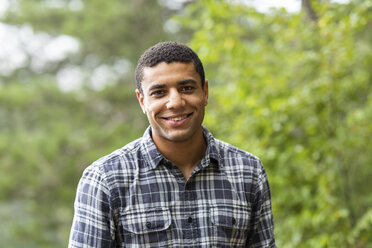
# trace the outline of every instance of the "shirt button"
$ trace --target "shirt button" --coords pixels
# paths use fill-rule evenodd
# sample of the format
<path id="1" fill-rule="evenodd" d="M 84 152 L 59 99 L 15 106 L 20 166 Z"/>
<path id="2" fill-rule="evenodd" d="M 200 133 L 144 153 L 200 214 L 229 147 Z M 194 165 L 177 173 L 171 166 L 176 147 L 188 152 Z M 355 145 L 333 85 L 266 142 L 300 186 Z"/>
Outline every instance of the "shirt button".
<path id="1" fill-rule="evenodd" d="M 235 225 L 236 223 L 236 219 L 234 218 L 232 218 L 232 224 Z"/>
<path id="2" fill-rule="evenodd" d="M 151 222 L 146 222 L 146 226 L 147 228 L 151 228 Z"/>
<path id="3" fill-rule="evenodd" d="M 190 217 L 192 216 L 188 217 L 187 221 L 188 223 L 192 223 L 192 217 Z"/>

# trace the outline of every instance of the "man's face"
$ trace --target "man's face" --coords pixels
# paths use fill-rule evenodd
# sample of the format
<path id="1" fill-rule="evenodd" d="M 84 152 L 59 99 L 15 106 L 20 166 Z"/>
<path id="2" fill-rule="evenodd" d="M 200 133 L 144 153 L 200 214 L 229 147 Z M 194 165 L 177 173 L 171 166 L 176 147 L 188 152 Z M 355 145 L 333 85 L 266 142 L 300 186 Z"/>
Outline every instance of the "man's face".
<path id="1" fill-rule="evenodd" d="M 181 142 L 189 140 L 201 133 L 201 126 L 204 117 L 205 107 L 208 102 L 208 82 L 206 81 L 202 90 L 201 79 L 199 75 L 196 71 L 193 63 L 189 63 L 173 62 L 168 64 L 163 62 L 153 67 L 145 67 L 143 73 L 142 89 L 143 94 L 136 90 L 138 100 L 142 109 L 147 116 L 152 129 L 152 134 L 154 141 L 164 140 L 174 142 Z"/>

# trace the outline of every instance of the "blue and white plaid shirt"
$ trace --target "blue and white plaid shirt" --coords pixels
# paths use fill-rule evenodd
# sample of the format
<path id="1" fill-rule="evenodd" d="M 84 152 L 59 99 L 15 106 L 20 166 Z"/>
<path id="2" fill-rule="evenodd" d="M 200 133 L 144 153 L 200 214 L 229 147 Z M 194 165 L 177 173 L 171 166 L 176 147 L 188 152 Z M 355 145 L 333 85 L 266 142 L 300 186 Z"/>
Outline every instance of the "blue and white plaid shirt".
<path id="1" fill-rule="evenodd" d="M 270 191 L 265 171 L 259 159 L 251 154 L 214 138 L 210 132 L 203 127 L 203 131 L 207 144 L 207 152 L 187 181 L 178 168 L 162 156 L 152 141 L 150 128 L 147 129 L 143 137 L 100 159 L 86 169 L 79 183 L 75 203 L 75 213 L 68 247 L 90 247 L 99 248 L 122 247 L 275 247 Z"/>

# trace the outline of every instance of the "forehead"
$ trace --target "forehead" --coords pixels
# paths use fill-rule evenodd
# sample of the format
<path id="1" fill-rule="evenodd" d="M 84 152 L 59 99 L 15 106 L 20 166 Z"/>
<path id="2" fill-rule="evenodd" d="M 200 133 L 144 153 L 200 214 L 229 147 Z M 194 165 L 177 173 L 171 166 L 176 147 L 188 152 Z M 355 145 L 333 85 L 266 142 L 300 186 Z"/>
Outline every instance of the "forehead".
<path id="1" fill-rule="evenodd" d="M 200 75 L 196 72 L 194 64 L 192 62 L 188 63 L 178 62 L 172 62 L 170 63 L 162 62 L 153 67 L 143 67 L 143 77 L 142 86 L 144 90 L 151 84 L 156 83 L 167 84 L 176 83 L 183 80 L 190 79 L 200 83 L 201 85 L 201 80 Z"/>

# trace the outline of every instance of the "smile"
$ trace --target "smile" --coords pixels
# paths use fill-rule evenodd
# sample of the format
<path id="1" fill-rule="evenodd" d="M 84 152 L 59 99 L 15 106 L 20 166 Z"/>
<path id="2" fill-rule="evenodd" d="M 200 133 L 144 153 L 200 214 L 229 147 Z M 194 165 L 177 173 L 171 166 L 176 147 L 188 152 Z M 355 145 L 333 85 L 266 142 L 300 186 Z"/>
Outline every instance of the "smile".
<path id="1" fill-rule="evenodd" d="M 185 119 L 192 115 L 192 113 L 188 114 L 187 114 L 175 117 L 164 117 L 164 119 L 177 122 Z"/>

